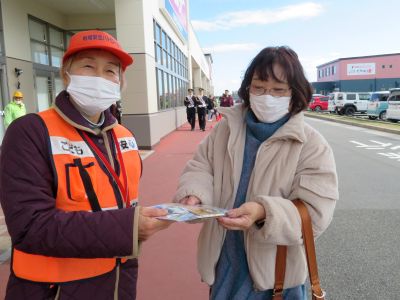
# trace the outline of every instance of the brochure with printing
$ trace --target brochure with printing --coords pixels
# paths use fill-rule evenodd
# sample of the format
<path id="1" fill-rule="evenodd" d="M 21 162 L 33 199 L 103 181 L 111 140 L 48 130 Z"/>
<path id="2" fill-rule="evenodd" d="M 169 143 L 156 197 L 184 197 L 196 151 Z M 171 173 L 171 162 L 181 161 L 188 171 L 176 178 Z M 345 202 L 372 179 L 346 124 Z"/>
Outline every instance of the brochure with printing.
<path id="1" fill-rule="evenodd" d="M 219 208 L 206 205 L 188 205 L 177 203 L 167 203 L 163 204 L 155 205 L 154 207 L 168 210 L 168 215 L 162 217 L 158 217 L 158 219 L 165 220 L 180 222 L 187 222 L 200 221 L 203 219 L 213 218 L 223 216 L 225 216 L 227 211 L 226 209 Z"/>

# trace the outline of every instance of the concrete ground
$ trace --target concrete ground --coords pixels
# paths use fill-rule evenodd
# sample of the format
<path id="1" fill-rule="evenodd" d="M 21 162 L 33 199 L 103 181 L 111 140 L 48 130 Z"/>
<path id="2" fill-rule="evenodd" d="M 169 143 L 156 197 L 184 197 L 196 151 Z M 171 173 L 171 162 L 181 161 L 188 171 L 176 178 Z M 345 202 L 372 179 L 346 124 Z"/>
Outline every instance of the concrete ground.
<path id="1" fill-rule="evenodd" d="M 208 299 L 208 287 L 200 281 L 196 266 L 196 243 L 201 224 L 184 224 L 172 224 L 167 230 L 157 233 L 149 240 L 142 244 L 139 262 L 138 300 L 170 300 L 189 299 L 193 300 Z M 193 155 L 198 145 L 209 133 L 215 122 L 207 122 L 206 132 L 200 131 L 196 123 L 196 130 L 192 132 L 187 123 L 162 139 L 153 151 L 139 151 L 143 159 L 143 175 L 140 182 L 140 189 L 139 198 L 142 206 L 149 206 L 161 203 L 171 202 L 180 175 L 186 163 Z M 0 299 L 4 299 L 6 286 L 10 267 L 10 239 L 5 224 L 3 213 L 0 207 Z"/>

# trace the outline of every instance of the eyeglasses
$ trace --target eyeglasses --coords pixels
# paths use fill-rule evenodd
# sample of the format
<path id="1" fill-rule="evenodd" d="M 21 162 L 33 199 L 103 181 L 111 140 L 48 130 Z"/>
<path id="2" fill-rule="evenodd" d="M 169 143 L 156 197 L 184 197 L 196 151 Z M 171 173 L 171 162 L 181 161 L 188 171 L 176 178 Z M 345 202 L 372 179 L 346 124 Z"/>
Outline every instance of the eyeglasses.
<path id="1" fill-rule="evenodd" d="M 266 89 L 262 87 L 251 85 L 250 85 L 249 89 L 250 93 L 255 94 L 253 95 L 259 96 L 263 95 L 268 94 L 274 97 L 280 97 L 285 95 L 291 88 L 276 88 Z"/>

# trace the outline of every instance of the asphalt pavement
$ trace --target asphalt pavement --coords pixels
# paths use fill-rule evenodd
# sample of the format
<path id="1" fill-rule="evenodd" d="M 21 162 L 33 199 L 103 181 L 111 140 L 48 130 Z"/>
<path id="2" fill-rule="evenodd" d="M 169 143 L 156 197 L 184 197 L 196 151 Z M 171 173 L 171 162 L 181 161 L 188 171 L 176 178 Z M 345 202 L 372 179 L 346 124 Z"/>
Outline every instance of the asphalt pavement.
<path id="1" fill-rule="evenodd" d="M 320 131 L 332 147 L 335 155 L 339 180 L 340 198 L 338 202 L 332 223 L 326 232 L 318 239 L 316 243 L 321 281 L 328 294 L 327 299 L 350 299 L 385 300 L 400 299 L 400 236 L 399 232 L 400 216 L 399 180 L 400 168 L 400 135 L 308 118 L 307 122 Z"/>

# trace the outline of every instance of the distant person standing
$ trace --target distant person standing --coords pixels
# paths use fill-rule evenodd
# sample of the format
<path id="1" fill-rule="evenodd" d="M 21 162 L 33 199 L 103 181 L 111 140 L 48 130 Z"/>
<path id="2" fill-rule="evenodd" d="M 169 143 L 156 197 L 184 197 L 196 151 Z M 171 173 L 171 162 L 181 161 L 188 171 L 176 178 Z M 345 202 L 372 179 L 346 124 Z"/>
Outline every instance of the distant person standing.
<path id="1" fill-rule="evenodd" d="M 119 124 L 122 124 L 122 107 L 121 100 L 119 100 L 115 102 L 117 103 L 112 104 L 110 108 L 111 113 L 117 120 Z"/>
<path id="2" fill-rule="evenodd" d="M 4 113 L 4 123 L 6 129 L 15 119 L 16 119 L 25 115 L 26 113 L 26 108 L 24 103 L 23 102 L 23 93 L 19 90 L 15 91 L 13 96 L 13 100 L 5 106 Z"/>
<path id="3" fill-rule="evenodd" d="M 214 115 L 216 115 L 215 110 L 215 97 L 211 95 L 209 95 L 208 100 L 207 106 L 208 114 L 208 121 L 212 121 L 213 114 Z"/>
<path id="4" fill-rule="evenodd" d="M 225 90 L 224 94 L 220 97 L 220 106 L 223 107 L 230 107 L 234 105 L 234 102 L 232 97 L 229 93 L 229 90 Z"/>
<path id="5" fill-rule="evenodd" d="M 205 130 L 206 118 L 205 120 L 207 105 L 209 101 L 208 97 L 204 95 L 204 90 L 203 88 L 199 88 L 199 94 L 196 98 L 196 102 L 198 117 L 200 129 L 203 131 L 205 131 Z"/>
<path id="6" fill-rule="evenodd" d="M 195 124 L 196 104 L 196 98 L 193 93 L 194 91 L 192 88 L 188 89 L 188 95 L 185 97 L 184 104 L 186 107 L 187 119 L 189 123 L 191 126 L 191 128 L 192 132 L 195 128 Z"/>

